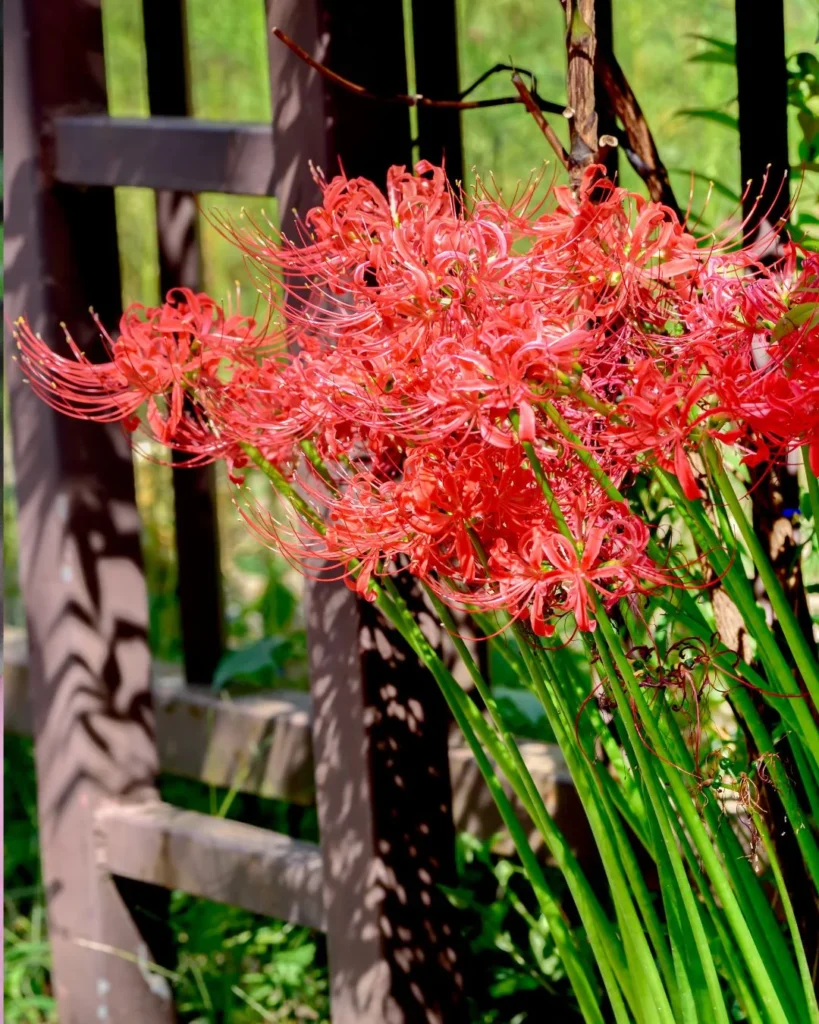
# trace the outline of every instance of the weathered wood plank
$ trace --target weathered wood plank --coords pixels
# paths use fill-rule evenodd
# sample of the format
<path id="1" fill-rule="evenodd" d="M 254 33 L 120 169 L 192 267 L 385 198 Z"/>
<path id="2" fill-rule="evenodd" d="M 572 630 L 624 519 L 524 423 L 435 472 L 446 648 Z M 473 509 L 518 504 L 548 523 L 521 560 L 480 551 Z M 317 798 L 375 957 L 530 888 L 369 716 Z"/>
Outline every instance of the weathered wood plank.
<path id="1" fill-rule="evenodd" d="M 161 766 L 167 772 L 267 798 L 286 800 L 299 805 L 310 805 L 314 799 L 314 788 L 309 699 L 306 693 L 288 691 L 232 700 L 219 699 L 196 687 L 163 693 L 161 686 L 156 692 L 157 734 Z"/>
<path id="2" fill-rule="evenodd" d="M 186 893 L 320 930 L 326 929 L 326 916 L 323 903 L 321 854 L 318 846 L 248 824 L 186 810 L 159 801 L 130 805 L 114 802 L 100 806 L 94 820 L 97 866 L 114 875 Z"/>
<path id="3" fill-rule="evenodd" d="M 164 772 L 267 798 L 280 799 L 305 806 L 314 803 L 311 703 L 307 693 L 283 690 L 229 700 L 215 696 L 202 687 L 186 686 L 177 669 L 158 666 L 153 690 L 160 764 Z M 587 841 L 585 819 L 558 746 L 525 740 L 520 747 L 540 792 L 544 794 L 550 811 L 580 850 Z M 499 814 L 469 749 L 459 744 L 448 748 L 455 828 L 485 839 L 503 831 Z M 18 630 L 5 633 L 5 725 L 8 732 L 30 734 L 31 725 L 28 701 L 25 638 Z M 520 817 L 531 831 L 530 840 L 539 847 L 540 839 L 519 807 Z M 512 849 L 504 839 L 499 849 Z"/>
<path id="4" fill-rule="evenodd" d="M 205 687 L 187 686 L 177 668 L 157 665 L 153 689 L 160 766 L 163 772 L 267 798 L 280 799 L 306 806 L 314 801 L 314 792 L 309 695 L 295 691 L 282 691 L 233 700 L 212 695 Z M 31 735 L 31 711 L 27 686 L 28 673 L 25 635 L 18 631 L 5 632 L 5 727 L 8 732 Z"/>
<path id="5" fill-rule="evenodd" d="M 61 418 L 35 396 L 14 364 L 8 365 L 20 545 L 20 577 L 27 616 L 43 881 L 47 897 L 53 990 L 61 1024 L 154 1022 L 168 1024 L 175 1018 L 168 984 L 146 978 L 136 965 L 139 958 L 168 965 L 175 954 L 166 921 L 167 893 L 133 883 L 121 888 L 94 868 L 91 821 L 99 801 L 126 796 L 131 801 L 156 798 L 155 781 L 158 765 L 149 682 L 148 613 L 129 446 L 120 429 Z M 5 30 L 13 41 L 4 64 L 6 324 L 23 314 L 45 338 L 59 339 L 61 320 L 93 356 L 98 336 L 87 310 L 92 304 L 108 328 L 115 327 L 121 303 L 113 195 L 101 190 L 69 190 L 53 183 L 53 140 L 46 126 L 56 114 L 67 109 L 102 113 L 106 107 L 100 0 L 11 0 L 5 4 Z M 125 951 L 132 959 L 102 953 L 104 947 Z"/>
<path id="6" fill-rule="evenodd" d="M 54 175 L 59 182 L 81 186 L 134 186 L 192 192 L 217 192 L 268 196 L 277 183 L 278 168 L 275 159 L 270 125 L 260 124 L 236 124 L 176 117 L 114 118 L 102 114 L 57 116 L 54 120 Z"/>

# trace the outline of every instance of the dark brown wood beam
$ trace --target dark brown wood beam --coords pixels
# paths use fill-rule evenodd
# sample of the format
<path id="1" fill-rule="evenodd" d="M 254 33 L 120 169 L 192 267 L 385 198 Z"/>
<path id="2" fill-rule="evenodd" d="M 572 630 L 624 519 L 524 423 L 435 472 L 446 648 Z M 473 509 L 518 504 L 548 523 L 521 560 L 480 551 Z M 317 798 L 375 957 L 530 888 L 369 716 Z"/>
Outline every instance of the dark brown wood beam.
<path id="1" fill-rule="evenodd" d="M 215 696 L 206 687 L 186 685 L 175 666 L 157 665 L 153 693 L 160 767 L 163 772 L 268 799 L 277 799 L 303 806 L 314 804 L 316 795 L 313 765 L 312 708 L 308 693 L 283 690 L 229 698 Z M 523 740 L 518 742 L 531 775 L 562 831 L 582 849 L 588 846 L 589 836 L 581 808 L 562 755 L 556 745 Z M 469 749 L 462 742 L 450 744 L 448 751 L 455 828 L 486 840 L 504 831 L 495 802 Z M 32 725 L 25 637 L 18 630 L 6 633 L 4 677 L 5 728 L 10 734 L 31 735 Z M 542 839 L 512 791 L 508 792 L 534 847 L 542 848 Z M 512 853 L 511 840 L 504 840 L 499 849 Z"/>
<path id="2" fill-rule="evenodd" d="M 413 42 L 416 88 L 419 95 L 442 99 L 457 97 L 461 89 L 458 66 L 457 27 L 456 0 L 413 0 L 412 7 Z M 460 111 L 418 107 L 418 137 L 420 158 L 439 164 L 444 160 L 449 180 L 454 184 L 463 180 L 464 174 Z"/>
<path id="3" fill-rule="evenodd" d="M 787 216 L 789 201 L 789 178 L 787 73 L 783 0 L 736 0 L 736 53 L 742 186 L 751 183 L 743 204 L 750 219 L 746 229 L 746 237 L 753 238 L 764 221 L 768 232 Z"/>
<path id="4" fill-rule="evenodd" d="M 61 1024 L 156 1022 L 170 1024 L 175 1018 L 169 985 L 150 985 L 137 962 L 172 963 L 172 938 L 167 925 L 167 893 L 144 885 L 121 890 L 95 864 L 92 833 L 93 815 L 103 800 L 155 801 L 158 765 L 150 687 L 151 663 L 147 640 L 147 604 L 129 443 L 120 428 L 68 419 L 52 411 L 27 387 L 15 363 L 8 363 L 20 547 L 20 574 L 28 624 L 29 672 L 38 783 L 38 816 L 44 890 L 47 900 L 53 991 Z M 6 325 L 22 315 L 63 353 L 59 323 L 63 320 L 92 359 L 102 353 L 88 308 L 92 304 L 109 330 L 116 327 L 121 301 L 114 201 L 111 191 L 69 189 L 54 182 L 54 145 L 48 126 L 62 111 L 82 109 L 101 116 L 106 108 L 100 0 L 8 0 L 4 6 L 6 37 L 13 40 L 4 60 L 6 249 Z M 7 353 L 15 351 L 7 328 Z"/>
<path id="5" fill-rule="evenodd" d="M 263 196 L 271 194 L 278 181 L 270 126 L 261 124 L 237 124 L 172 117 L 113 118 L 105 114 L 55 116 L 53 123 L 54 145 L 54 176 L 59 182 L 79 186 L 133 186 L 195 192 L 209 191 Z"/>
<path id="6" fill-rule="evenodd" d="M 240 822 L 178 808 L 158 801 L 138 804 L 107 803 L 99 807 L 93 820 L 97 870 L 107 871 L 111 875 L 186 893 L 320 930 L 326 930 L 326 914 L 323 903 L 321 854 L 318 845 Z"/>
<path id="7" fill-rule="evenodd" d="M 454 882 L 454 833 L 447 747 L 449 718 L 436 684 L 372 608 L 341 583 L 310 583 L 306 610 L 310 664 L 317 808 L 325 870 L 333 1024 L 407 1024 L 419 1020 L 459 1024 L 467 1016 L 462 986 L 463 970 L 455 913 L 439 886 Z M 409 109 L 374 103 L 328 84 L 279 40 L 271 37 L 270 62 L 276 160 L 281 172 L 276 192 L 283 228 L 288 231 L 316 200 L 317 190 L 306 161 L 310 158 L 330 175 L 337 172 L 339 156 L 348 175 L 365 175 L 383 187 L 389 165 L 411 163 Z M 315 59 L 379 95 L 405 93 L 407 80 L 401 0 L 370 0 L 352 5 L 344 0 L 268 0 L 269 28 L 276 26 Z"/>

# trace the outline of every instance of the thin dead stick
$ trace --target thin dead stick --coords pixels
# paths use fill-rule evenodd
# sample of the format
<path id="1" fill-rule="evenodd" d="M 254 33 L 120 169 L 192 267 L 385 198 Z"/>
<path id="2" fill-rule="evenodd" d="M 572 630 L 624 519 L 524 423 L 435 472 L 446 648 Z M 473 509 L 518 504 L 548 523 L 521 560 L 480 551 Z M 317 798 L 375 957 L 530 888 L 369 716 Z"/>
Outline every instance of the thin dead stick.
<path id="1" fill-rule="evenodd" d="M 552 102 L 542 98 L 537 89 L 537 81 L 535 75 L 527 69 L 510 64 L 498 63 L 481 75 L 464 90 L 459 94 L 458 99 L 463 100 L 479 86 L 494 75 L 504 72 L 516 73 L 520 76 L 529 80 L 528 89 L 538 108 L 542 111 L 563 115 L 567 105 Z M 520 96 L 503 98 L 503 103 L 526 103 Z"/>
<path id="2" fill-rule="evenodd" d="M 646 185 L 653 201 L 662 203 L 682 215 L 671 186 L 668 173 L 659 155 L 656 144 L 641 108 L 631 87 L 613 53 L 598 50 L 595 56 L 595 74 L 609 98 L 613 109 L 625 128 L 627 144 L 624 148 L 631 163 Z"/>
<path id="3" fill-rule="evenodd" d="M 434 99 L 418 94 L 413 95 L 401 94 L 380 95 L 372 92 L 364 87 L 345 78 L 314 59 L 299 45 L 278 28 L 274 28 L 271 33 L 288 47 L 297 57 L 333 84 L 364 99 L 375 102 L 413 107 L 465 110 L 487 108 L 526 103 L 520 96 L 512 96 L 479 100 L 449 99 Z M 536 95 L 529 93 L 531 100 L 539 110 L 560 113 L 564 108 L 558 104 L 547 101 Z M 508 70 L 505 66 L 497 65 L 469 87 L 462 95 L 466 95 L 489 76 L 501 70 Z"/>
<path id="4" fill-rule="evenodd" d="M 456 99 L 437 100 L 422 96 L 401 94 L 383 95 L 376 94 L 338 74 L 316 60 L 278 28 L 273 28 L 273 34 L 301 60 L 334 85 L 369 101 L 407 106 L 465 110 L 515 105 L 523 105 L 532 115 L 564 168 L 569 169 L 569 158 L 557 135 L 542 115 L 542 111 L 565 114 L 566 107 L 543 99 L 534 88 L 535 76 L 530 72 L 507 65 L 498 64 L 483 74 Z M 629 128 L 628 132 L 616 131 L 616 138 L 633 167 L 646 183 L 652 198 L 678 210 L 664 167 L 656 153 L 656 148 L 636 100 L 618 64 L 615 86 L 607 64 L 598 56 L 596 71 L 610 95 L 617 114 Z M 491 76 L 502 71 L 511 71 L 518 95 L 474 101 L 464 100 L 466 96 Z M 523 74 L 531 80 L 532 88 L 527 87 L 522 78 Z"/>
<path id="5" fill-rule="evenodd" d="M 518 72 L 513 72 L 512 81 L 518 91 L 521 100 L 538 125 L 542 133 L 555 152 L 563 167 L 568 170 L 570 165 L 570 159 L 554 130 L 543 115 L 532 95 L 524 83 Z"/>

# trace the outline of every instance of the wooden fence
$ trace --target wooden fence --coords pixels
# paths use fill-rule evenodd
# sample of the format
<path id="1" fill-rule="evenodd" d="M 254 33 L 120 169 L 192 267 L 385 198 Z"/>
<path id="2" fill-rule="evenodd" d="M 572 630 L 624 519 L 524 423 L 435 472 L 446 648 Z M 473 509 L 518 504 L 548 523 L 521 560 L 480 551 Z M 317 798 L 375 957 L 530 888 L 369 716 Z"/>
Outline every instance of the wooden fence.
<path id="1" fill-rule="evenodd" d="M 306 806 L 314 804 L 316 793 L 313 759 L 311 702 L 308 693 L 284 689 L 234 698 L 216 697 L 208 687 L 187 684 L 176 666 L 155 665 L 152 689 L 159 766 L 163 772 L 241 793 Z M 312 843 L 297 842 L 256 827 L 184 811 L 184 831 L 187 836 L 196 821 L 198 832 L 189 841 L 195 858 L 183 865 L 170 858 L 158 861 L 137 847 L 131 850 L 128 871 L 117 861 L 117 874 L 144 880 L 319 928 L 324 927 L 324 916 L 298 910 L 293 914 L 281 914 L 282 891 L 291 895 L 292 885 L 271 872 L 262 882 L 253 874 L 253 890 L 226 868 L 247 849 L 257 850 L 269 841 L 274 852 L 282 849 L 282 841 L 296 849 L 311 851 L 318 864 L 320 852 Z M 501 838 L 503 830 L 500 816 L 468 747 L 453 741 L 448 751 L 455 828 L 483 839 L 498 836 L 498 851 L 512 853 L 511 841 Z M 557 823 L 579 848 L 586 838 L 578 801 L 564 760 L 557 745 L 521 740 L 520 748 L 532 775 Z M 28 663 L 25 634 L 19 630 L 7 630 L 5 638 L 5 726 L 8 733 L 32 735 Z M 542 841 L 511 791 L 510 796 L 537 849 Z M 218 850 L 211 852 L 212 837 L 237 836 L 239 849 L 233 851 L 220 842 Z M 105 864 L 110 862 L 104 836 L 98 850 Z M 195 861 L 197 850 L 210 858 L 201 869 Z M 187 872 L 188 884 L 175 884 L 181 871 Z M 321 881 L 321 866 L 310 876 Z"/>
<path id="2" fill-rule="evenodd" d="M 498 823 L 470 756 L 449 744 L 448 719 L 436 687 L 372 611 L 341 585 L 310 587 L 306 596 L 311 697 L 284 692 L 226 702 L 194 684 L 208 679 L 221 652 L 222 623 L 212 477 L 209 470 L 177 472 L 175 486 L 182 628 L 187 681 L 153 673 L 147 641 L 147 606 L 129 447 L 118 429 L 63 419 L 39 402 L 9 365 L 18 500 L 21 574 L 28 623 L 27 640 L 12 637 L 6 651 L 7 726 L 35 737 L 42 858 L 60 1024 L 171 1022 L 175 1017 L 169 987 L 149 965 L 173 966 L 166 891 L 176 888 L 323 929 L 327 934 L 335 1024 L 464 1020 L 464 955 L 440 883 L 451 879 L 454 825 L 487 835 Z M 411 163 L 410 111 L 335 92 L 274 39 L 268 52 L 274 115 L 271 125 L 201 122 L 188 117 L 182 0 L 143 0 L 151 117 L 111 119 L 107 114 L 100 0 L 5 0 L 6 319 L 23 314 L 48 338 L 63 320 L 81 344 L 96 345 L 88 305 L 112 328 L 119 318 L 120 288 L 113 186 L 143 186 L 156 190 L 162 286 L 199 284 L 192 196 L 203 191 L 276 196 L 285 229 L 318 198 L 307 161 L 383 179 L 387 163 Z M 407 92 L 402 0 L 267 0 L 268 26 L 278 25 L 308 51 L 381 95 Z M 160 800 L 155 784 L 159 768 L 217 785 L 318 806 L 321 848 L 271 832 L 171 807 Z M 451 97 L 458 91 L 454 0 L 412 0 L 417 89 L 425 95 Z M 755 49 L 782 20 L 781 1 L 738 0 L 738 19 L 756 32 L 739 32 L 740 97 L 753 106 Z M 420 154 L 459 172 L 461 145 L 458 112 L 424 109 L 418 115 Z M 568 831 L 579 822 L 559 758 L 535 744 L 526 753 Z M 781 117 L 779 94 L 742 135 L 743 170 L 758 177 L 766 119 Z M 611 36 L 610 11 L 600 25 Z"/>

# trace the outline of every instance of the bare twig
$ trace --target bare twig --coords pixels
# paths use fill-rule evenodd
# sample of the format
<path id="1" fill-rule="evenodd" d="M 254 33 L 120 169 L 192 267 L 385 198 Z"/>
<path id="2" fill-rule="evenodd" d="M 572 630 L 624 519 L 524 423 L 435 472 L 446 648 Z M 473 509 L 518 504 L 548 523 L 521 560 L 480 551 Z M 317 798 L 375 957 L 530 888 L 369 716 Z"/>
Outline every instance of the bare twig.
<path id="1" fill-rule="evenodd" d="M 524 83 L 518 72 L 513 72 L 512 81 L 518 91 L 521 100 L 535 120 L 544 136 L 552 147 L 564 168 L 569 169 L 570 165 L 570 159 L 554 130 L 543 115 L 531 93 Z"/>
<path id="2" fill-rule="evenodd" d="M 566 114 L 565 106 L 544 99 L 537 93 L 535 77 L 531 72 L 505 64 L 497 64 L 483 74 L 455 99 L 434 99 L 418 95 L 393 94 L 379 95 L 341 76 L 316 60 L 278 28 L 273 28 L 273 34 L 301 60 L 334 85 L 370 101 L 395 105 L 464 110 L 488 108 L 521 104 L 531 113 L 564 168 L 569 168 L 571 160 L 556 134 L 543 116 L 543 112 Z M 634 168 L 646 183 L 652 198 L 678 210 L 668 178 L 638 104 L 619 66 L 611 55 L 598 53 L 595 65 L 595 71 L 612 100 L 615 111 L 626 127 L 626 132 L 616 130 L 615 137 Z M 512 71 L 512 80 L 519 95 L 470 101 L 465 98 L 492 75 Z M 530 80 L 528 87 L 523 80 L 524 76 Z"/>
<path id="3" fill-rule="evenodd" d="M 529 80 L 528 90 L 531 97 L 541 111 L 563 115 L 565 108 L 565 104 L 560 104 L 545 100 L 538 94 L 536 77 L 531 71 L 511 64 L 498 63 L 478 77 L 473 83 L 460 93 L 458 99 L 463 100 L 480 85 L 494 75 L 505 72 L 516 73 L 521 77 Z M 511 103 L 526 103 L 521 97 L 504 97 L 503 101 Z"/>
<path id="4" fill-rule="evenodd" d="M 484 74 L 457 98 L 451 99 L 435 99 L 419 95 L 398 94 L 382 95 L 374 93 L 364 87 L 345 78 L 314 59 L 299 45 L 278 28 L 274 28 L 271 33 L 288 47 L 297 57 L 331 83 L 366 100 L 387 104 L 417 107 L 463 110 L 488 108 L 526 103 L 520 96 L 511 96 L 478 100 L 467 100 L 463 98 L 489 77 L 501 70 L 515 70 L 507 65 L 497 65 Z M 538 109 L 560 114 L 564 108 L 560 105 L 543 99 L 533 91 L 528 93 Z M 528 72 L 520 72 L 528 75 L 534 83 L 534 77 Z"/>

